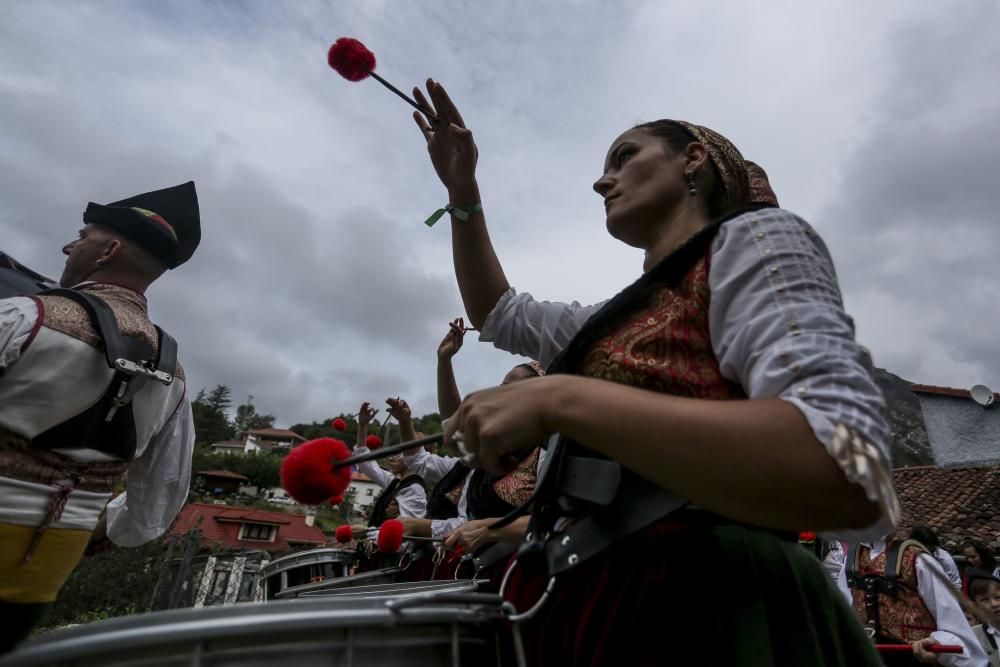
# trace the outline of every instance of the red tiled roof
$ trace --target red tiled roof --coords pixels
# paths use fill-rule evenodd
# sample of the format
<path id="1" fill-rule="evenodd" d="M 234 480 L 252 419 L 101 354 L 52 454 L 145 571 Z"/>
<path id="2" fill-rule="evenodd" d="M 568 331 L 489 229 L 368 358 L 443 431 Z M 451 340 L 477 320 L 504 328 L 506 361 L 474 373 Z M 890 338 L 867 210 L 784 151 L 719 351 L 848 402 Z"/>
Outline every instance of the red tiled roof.
<path id="1" fill-rule="evenodd" d="M 963 398 L 971 398 L 970 390 L 965 389 L 918 384 L 911 384 L 911 390 L 915 393 L 931 394 L 940 395 Z M 1000 393 L 993 393 L 996 399 L 1000 400 Z"/>
<path id="2" fill-rule="evenodd" d="M 182 508 L 170 532 L 176 535 L 183 535 L 197 525 L 201 530 L 203 542 L 207 544 L 220 543 L 233 549 L 263 549 L 269 551 L 282 552 L 291 550 L 290 543 L 323 545 L 326 541 L 326 536 L 318 527 L 305 525 L 305 516 L 249 508 L 198 503 L 189 503 Z M 264 524 L 276 526 L 277 534 L 274 542 L 238 539 L 240 528 L 242 523 Z"/>
<path id="3" fill-rule="evenodd" d="M 202 476 L 237 480 L 244 481 L 249 481 L 249 478 L 234 472 L 223 470 L 215 470 L 211 471 L 200 471 L 196 473 Z"/>
<path id="4" fill-rule="evenodd" d="M 285 440 L 290 439 L 305 442 L 306 438 L 292 431 L 284 429 L 275 429 L 269 428 L 267 429 L 257 429 L 245 431 L 246 433 L 261 436 L 262 438 L 273 439 L 280 439 Z"/>
<path id="5" fill-rule="evenodd" d="M 903 510 L 903 528 L 908 530 L 914 523 L 926 523 L 938 533 L 942 545 L 953 550 L 960 547 L 961 542 L 970 537 L 989 543 L 1000 540 L 1000 466 L 945 468 L 934 466 L 918 466 L 893 470 L 893 479 Z"/>

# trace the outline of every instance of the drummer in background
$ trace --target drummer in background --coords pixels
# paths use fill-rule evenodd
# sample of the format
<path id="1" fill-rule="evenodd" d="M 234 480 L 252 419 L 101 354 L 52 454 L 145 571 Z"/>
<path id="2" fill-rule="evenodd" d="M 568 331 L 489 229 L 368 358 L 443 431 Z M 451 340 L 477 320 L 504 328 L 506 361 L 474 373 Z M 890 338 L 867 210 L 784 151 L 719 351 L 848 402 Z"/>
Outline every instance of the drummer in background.
<path id="1" fill-rule="evenodd" d="M 388 519 L 425 516 L 427 504 L 427 496 L 421 477 L 408 471 L 404 456 L 395 456 L 388 460 L 389 470 L 385 470 L 373 461 L 358 463 L 358 470 L 383 489 L 376 502 L 369 518 L 369 525 L 376 528 Z M 390 414 L 397 419 L 400 425 L 401 436 L 404 441 L 415 439 L 409 407 L 404 400 L 389 398 L 387 402 Z M 378 411 L 365 402 L 361 406 L 358 419 L 358 426 L 355 455 L 367 454 L 370 450 L 365 443 L 368 425 Z"/>
<path id="2" fill-rule="evenodd" d="M 410 470 L 422 476 L 427 483 L 436 483 L 428 508 L 434 513 L 445 512 L 449 501 L 455 505 L 452 517 L 403 520 L 408 534 L 445 539 L 445 546 L 450 549 L 460 545 L 465 553 L 475 553 L 491 543 L 500 542 L 516 544 L 523 538 L 529 519 L 523 516 L 498 531 L 489 531 L 488 526 L 530 498 L 545 452 L 538 448 L 523 456 L 516 470 L 506 475 L 492 475 L 480 469 L 470 474 L 470 468 L 459 458 L 436 455 L 421 448 L 414 455 L 405 457 Z M 466 330 L 463 318 L 457 318 L 449 324 L 449 329 L 438 349 L 437 383 L 439 413 L 446 418 L 454 414 L 462 400 L 455 378 L 452 359 L 462 346 Z M 536 361 L 516 365 L 503 377 L 502 385 L 544 375 L 544 371 Z"/>

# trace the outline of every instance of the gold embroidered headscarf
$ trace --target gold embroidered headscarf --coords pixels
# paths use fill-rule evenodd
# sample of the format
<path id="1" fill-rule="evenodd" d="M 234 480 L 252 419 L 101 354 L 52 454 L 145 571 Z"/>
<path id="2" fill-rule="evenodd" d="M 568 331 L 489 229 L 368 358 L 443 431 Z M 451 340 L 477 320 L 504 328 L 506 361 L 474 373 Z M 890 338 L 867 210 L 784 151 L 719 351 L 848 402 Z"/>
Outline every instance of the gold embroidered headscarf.
<path id="1" fill-rule="evenodd" d="M 721 183 L 716 185 L 723 187 L 724 199 L 722 210 L 722 215 L 744 207 L 752 202 L 751 193 L 751 182 L 746 162 L 737 147 L 722 135 L 708 128 L 683 121 L 673 121 L 685 129 L 707 148 L 710 159 L 720 177 Z"/>
<path id="2" fill-rule="evenodd" d="M 777 197 L 770 185 L 767 175 L 763 168 L 751 161 L 746 161 L 746 165 L 750 180 L 751 200 L 754 203 L 766 203 L 775 206 L 780 206 Z"/>

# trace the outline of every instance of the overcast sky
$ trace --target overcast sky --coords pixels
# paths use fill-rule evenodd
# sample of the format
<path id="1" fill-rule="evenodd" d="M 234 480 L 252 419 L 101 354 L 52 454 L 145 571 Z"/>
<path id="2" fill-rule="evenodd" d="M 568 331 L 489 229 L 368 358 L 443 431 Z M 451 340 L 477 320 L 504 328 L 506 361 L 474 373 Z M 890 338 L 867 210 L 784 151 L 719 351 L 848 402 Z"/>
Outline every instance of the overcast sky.
<path id="1" fill-rule="evenodd" d="M 349 84 L 326 66 L 325 51 L 338 36 L 355 36 L 376 53 L 379 73 L 405 90 L 431 75 L 449 87 L 480 147 L 479 175 L 493 240 L 512 285 L 543 299 L 590 302 L 608 298 L 640 274 L 642 255 L 606 235 L 601 200 L 591 191 L 610 141 L 633 123 L 671 116 L 718 129 L 767 170 L 783 206 L 805 217 L 822 233 L 834 256 L 849 311 L 877 364 L 914 382 L 961 387 L 983 382 L 1000 391 L 1000 229 L 995 198 L 1000 190 L 999 4 L 991 2 L 828 3 L 821 9 L 794 2 L 464 2 L 448 1 L 149 2 L 8 2 L 0 29 L 0 248 L 42 273 L 59 277 L 62 245 L 75 236 L 87 201 L 105 202 L 194 179 L 200 196 L 204 240 L 193 259 L 149 290 L 152 318 L 177 337 L 192 390 L 227 383 L 237 402 L 252 394 L 259 411 L 276 414 L 278 426 L 318 420 L 394 394 L 408 398 L 418 414 L 434 411 L 435 349 L 451 318 L 463 314 L 451 266 L 448 221 L 428 230 L 421 221 L 445 200 L 407 106 L 372 80 Z M 462 392 L 494 384 L 519 360 L 471 336 L 455 362 Z"/>

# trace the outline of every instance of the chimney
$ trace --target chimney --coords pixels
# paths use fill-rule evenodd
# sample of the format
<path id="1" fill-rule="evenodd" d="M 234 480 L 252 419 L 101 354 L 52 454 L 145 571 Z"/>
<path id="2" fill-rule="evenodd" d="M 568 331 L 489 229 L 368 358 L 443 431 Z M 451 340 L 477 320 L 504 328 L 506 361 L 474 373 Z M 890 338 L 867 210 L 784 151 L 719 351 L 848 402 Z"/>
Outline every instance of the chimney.
<path id="1" fill-rule="evenodd" d="M 310 527 L 314 526 L 316 517 L 317 515 L 315 509 L 310 508 L 306 511 L 304 519 L 306 526 Z"/>

